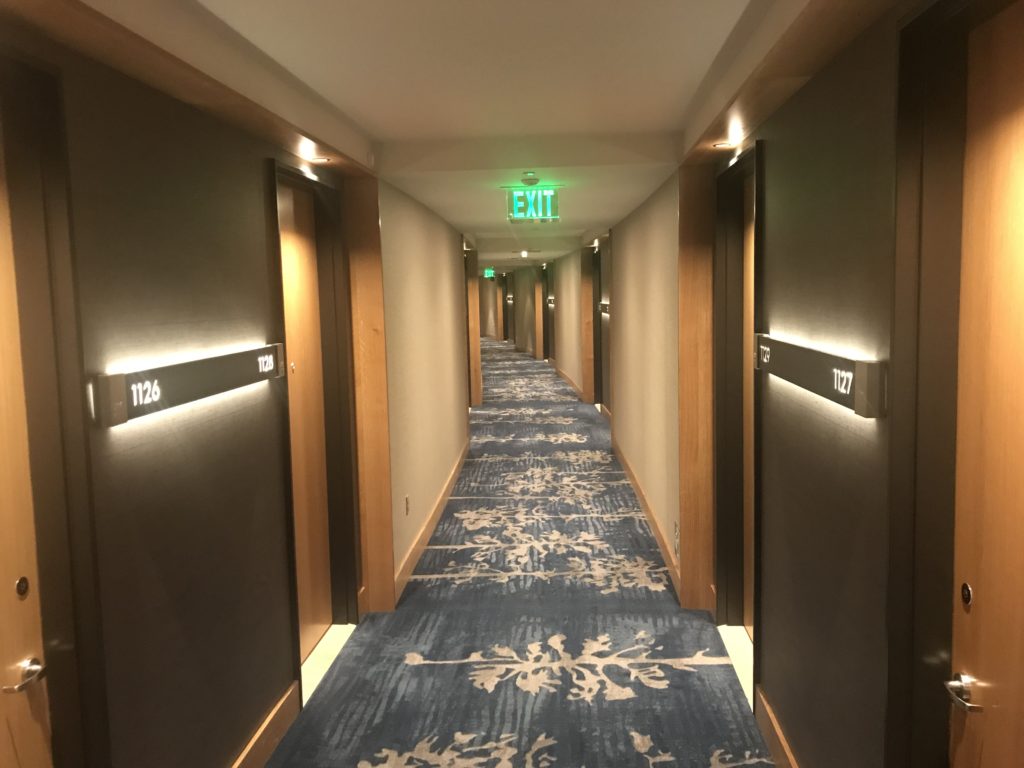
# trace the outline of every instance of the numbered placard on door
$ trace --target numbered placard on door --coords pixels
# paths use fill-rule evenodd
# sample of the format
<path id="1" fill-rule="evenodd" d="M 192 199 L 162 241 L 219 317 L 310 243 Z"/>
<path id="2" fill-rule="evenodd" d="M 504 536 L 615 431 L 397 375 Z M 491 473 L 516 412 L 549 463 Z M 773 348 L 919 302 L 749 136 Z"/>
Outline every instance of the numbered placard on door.
<path id="1" fill-rule="evenodd" d="M 283 375 L 283 344 L 273 344 L 251 350 L 130 373 L 96 376 L 93 382 L 92 395 L 97 422 L 105 426 L 112 426 L 156 412 L 176 407 L 193 401 Z"/>

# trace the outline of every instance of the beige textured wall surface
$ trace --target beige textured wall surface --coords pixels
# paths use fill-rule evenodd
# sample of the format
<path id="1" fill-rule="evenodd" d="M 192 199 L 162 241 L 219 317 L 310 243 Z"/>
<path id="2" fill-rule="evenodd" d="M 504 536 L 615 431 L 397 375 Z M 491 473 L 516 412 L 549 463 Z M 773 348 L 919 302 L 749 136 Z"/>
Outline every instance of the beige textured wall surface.
<path id="1" fill-rule="evenodd" d="M 494 280 L 485 279 L 481 277 L 479 283 L 480 307 L 480 330 L 482 337 L 497 338 L 497 286 Z"/>
<path id="2" fill-rule="evenodd" d="M 388 380 L 395 567 L 400 567 L 430 515 L 468 439 L 468 360 L 464 261 L 459 233 L 432 211 L 383 181 L 380 186 L 380 206 Z M 410 497 L 407 516 L 404 497 Z"/>
<path id="3" fill-rule="evenodd" d="M 581 313 L 580 302 L 581 262 L 580 251 L 560 257 L 554 261 L 554 284 L 555 310 L 554 325 L 556 366 L 580 388 L 582 380 L 581 355 Z"/>
<path id="4" fill-rule="evenodd" d="M 635 474 L 669 547 L 673 546 L 674 528 L 679 513 L 678 366 L 678 173 L 674 173 L 651 197 L 612 230 L 616 250 L 611 290 L 615 300 L 612 310 L 611 356 L 614 361 L 611 374 L 615 403 L 613 419 L 615 439 Z"/>
<path id="5" fill-rule="evenodd" d="M 540 267 L 526 267 L 514 271 L 515 323 L 515 344 L 517 350 L 533 354 L 537 344 L 535 329 L 535 287 L 540 278 Z"/>

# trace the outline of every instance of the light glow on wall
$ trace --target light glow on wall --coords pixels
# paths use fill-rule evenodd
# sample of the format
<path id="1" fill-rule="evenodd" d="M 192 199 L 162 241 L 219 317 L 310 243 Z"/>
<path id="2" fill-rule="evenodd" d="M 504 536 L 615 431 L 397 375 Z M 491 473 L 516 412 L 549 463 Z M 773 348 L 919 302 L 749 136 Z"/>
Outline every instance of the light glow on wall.
<path id="1" fill-rule="evenodd" d="M 157 355 L 145 356 L 134 356 L 119 358 L 106 366 L 104 373 L 108 375 L 120 374 L 169 366 L 199 359 L 223 356 L 265 346 L 269 343 L 262 339 L 250 339 L 238 343 L 204 346 L 190 346 L 183 349 L 178 349 Z"/>
<path id="2" fill-rule="evenodd" d="M 812 338 L 780 328 L 773 328 L 766 334 L 774 339 L 794 345 L 818 350 L 825 353 L 853 360 L 858 360 L 868 362 L 878 362 L 878 355 L 868 351 L 867 348 L 845 340 L 824 339 Z"/>

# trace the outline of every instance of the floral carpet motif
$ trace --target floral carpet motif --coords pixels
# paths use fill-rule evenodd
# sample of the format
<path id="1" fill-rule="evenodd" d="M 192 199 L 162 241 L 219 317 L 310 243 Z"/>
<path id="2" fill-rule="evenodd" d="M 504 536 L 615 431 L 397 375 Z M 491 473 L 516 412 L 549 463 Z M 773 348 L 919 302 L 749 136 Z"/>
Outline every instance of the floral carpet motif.
<path id="1" fill-rule="evenodd" d="M 724 768 L 772 765 L 717 631 L 706 613 L 680 610 L 665 565 L 632 486 L 611 449 L 608 423 L 546 364 L 519 353 L 506 343 L 482 340 L 485 405 L 472 409 L 470 451 L 441 519 L 394 613 L 367 615 L 271 759 L 272 768 L 631 768 L 635 767 Z"/>

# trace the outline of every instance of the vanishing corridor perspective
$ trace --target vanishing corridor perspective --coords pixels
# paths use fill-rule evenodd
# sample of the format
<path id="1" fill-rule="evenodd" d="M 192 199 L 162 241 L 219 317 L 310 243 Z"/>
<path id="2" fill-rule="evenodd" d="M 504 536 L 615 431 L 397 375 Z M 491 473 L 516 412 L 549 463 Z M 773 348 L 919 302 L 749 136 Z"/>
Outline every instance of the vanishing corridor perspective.
<path id="1" fill-rule="evenodd" d="M 412 768 L 419 766 L 538 768 L 545 766 L 625 768 L 659 763 L 706 768 L 772 764 L 717 630 L 707 613 L 680 609 L 665 566 L 632 487 L 611 449 L 608 424 L 592 405 L 583 404 L 548 364 L 516 351 L 508 342 L 482 341 L 484 405 L 472 410 L 470 452 L 441 520 L 394 614 L 371 614 L 359 626 L 269 763 L 274 768 L 317 766 Z"/>
<path id="2" fill-rule="evenodd" d="M 0 768 L 1024 768 L 1024 187 L 1024 0 L 0 0 Z"/>

